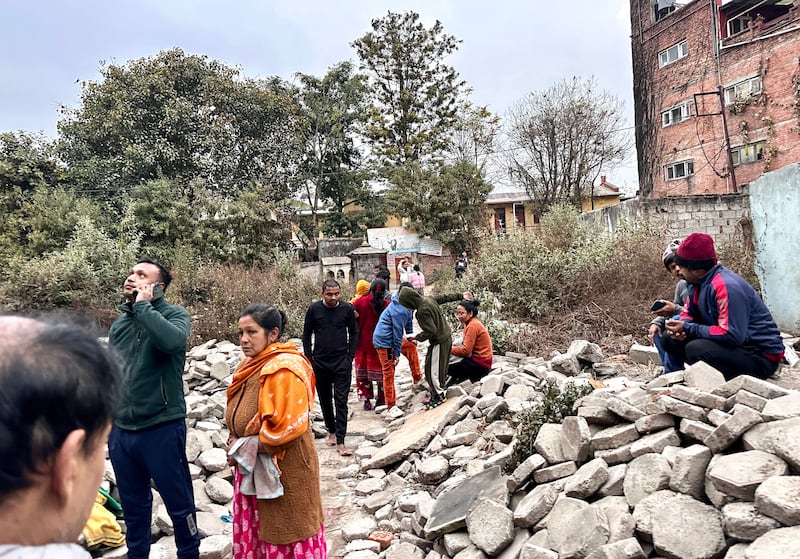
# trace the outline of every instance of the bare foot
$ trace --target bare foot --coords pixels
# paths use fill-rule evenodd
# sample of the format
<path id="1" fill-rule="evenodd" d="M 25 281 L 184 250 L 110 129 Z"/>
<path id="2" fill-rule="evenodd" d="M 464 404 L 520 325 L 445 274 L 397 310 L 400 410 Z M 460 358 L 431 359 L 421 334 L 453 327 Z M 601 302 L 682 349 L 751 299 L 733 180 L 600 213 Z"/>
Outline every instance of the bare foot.
<path id="1" fill-rule="evenodd" d="M 336 438 L 335 434 L 329 434 L 326 440 L 325 444 L 328 446 L 336 446 Z"/>
<path id="2" fill-rule="evenodd" d="M 352 455 L 352 451 L 345 446 L 344 444 L 338 444 L 337 447 L 338 453 L 342 456 L 348 456 Z"/>

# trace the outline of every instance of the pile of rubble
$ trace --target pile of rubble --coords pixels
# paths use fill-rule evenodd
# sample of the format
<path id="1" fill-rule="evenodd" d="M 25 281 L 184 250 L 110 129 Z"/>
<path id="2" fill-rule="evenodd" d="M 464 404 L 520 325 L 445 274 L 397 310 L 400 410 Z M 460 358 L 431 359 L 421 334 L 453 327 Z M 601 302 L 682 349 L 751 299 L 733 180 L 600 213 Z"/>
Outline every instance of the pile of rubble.
<path id="1" fill-rule="evenodd" d="M 367 433 L 354 452 L 355 462 L 339 471 L 337 477 L 351 489 L 362 514 L 342 526 L 346 559 L 470 559 L 490 557 L 530 559 L 630 559 L 650 557 L 754 559 L 800 556 L 800 453 L 800 393 L 746 376 L 726 383 L 720 374 L 702 363 L 644 383 L 625 377 L 626 364 L 607 362 L 596 345 L 577 340 L 566 353 L 548 361 L 514 354 L 496 358 L 493 372 L 479 383 L 450 387 L 447 401 L 433 410 L 423 410 L 424 389 L 404 374 L 397 377 L 398 406 L 381 414 L 383 426 Z M 231 476 L 224 450 L 228 434 L 224 426 L 225 390 L 242 351 L 232 343 L 211 341 L 188 351 L 186 371 L 188 420 L 187 455 L 193 476 L 203 559 L 223 559 L 231 556 Z M 578 402 L 577 415 L 541 428 L 535 442 L 536 453 L 506 475 L 519 413 L 542 402 L 542 382 L 597 384 L 600 376 L 605 384 Z M 154 490 L 153 558 L 176 556 L 169 517 Z M 325 434 L 318 412 L 313 425 L 318 437 Z M 113 469 L 108 465 L 106 478 L 113 489 Z"/>
<path id="2" fill-rule="evenodd" d="M 535 441 L 536 452 L 506 476 L 503 472 L 511 456 L 515 416 L 541 399 L 540 384 L 553 377 L 560 383 L 583 382 L 621 366 L 604 362 L 598 346 L 577 340 L 566 353 L 546 362 L 524 357 L 518 362 L 500 357 L 491 375 L 476 384 L 451 387 L 447 403 L 431 411 L 411 414 L 388 438 L 377 432 L 358 448 L 359 472 L 351 482 L 363 508 L 363 516 L 344 527 L 349 559 L 384 557 L 388 559 L 473 559 L 489 557 L 532 559 L 632 559 L 649 557 L 754 559 L 800 557 L 800 415 L 800 393 L 749 376 L 726 382 L 720 373 L 702 363 L 642 384 L 617 376 L 578 402 L 577 415 L 541 428 Z M 409 408 L 414 412 L 419 404 L 415 395 Z M 356 468 L 346 468 L 342 476 L 352 475 Z"/>

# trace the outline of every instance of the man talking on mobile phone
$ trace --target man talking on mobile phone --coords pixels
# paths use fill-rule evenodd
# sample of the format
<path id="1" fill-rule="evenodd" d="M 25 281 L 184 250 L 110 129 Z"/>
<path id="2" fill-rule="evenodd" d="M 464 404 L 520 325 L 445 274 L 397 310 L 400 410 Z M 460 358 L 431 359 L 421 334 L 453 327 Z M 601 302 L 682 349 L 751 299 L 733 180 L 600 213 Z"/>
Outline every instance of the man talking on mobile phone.
<path id="1" fill-rule="evenodd" d="M 109 439 L 109 453 L 114 468 L 127 530 L 128 559 L 147 559 L 150 550 L 152 505 L 151 480 L 155 483 L 172 520 L 178 559 L 198 559 L 200 538 L 197 528 L 192 483 L 185 452 L 186 443 L 185 406 L 182 377 L 185 360 L 186 344 L 190 329 L 190 316 L 183 307 L 169 304 L 164 300 L 164 292 L 171 282 L 171 274 L 163 265 L 149 258 L 140 258 L 130 270 L 122 288 L 126 301 L 120 308 L 122 314 L 111 326 L 109 342 L 124 358 L 125 364 L 119 411 Z"/>

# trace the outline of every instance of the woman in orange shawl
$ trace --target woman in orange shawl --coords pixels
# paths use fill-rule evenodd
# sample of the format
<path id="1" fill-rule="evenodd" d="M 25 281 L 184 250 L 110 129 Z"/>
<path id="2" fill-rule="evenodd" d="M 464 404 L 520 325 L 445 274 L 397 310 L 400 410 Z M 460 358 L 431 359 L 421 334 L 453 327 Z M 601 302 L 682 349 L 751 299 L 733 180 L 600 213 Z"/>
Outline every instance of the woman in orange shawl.
<path id="1" fill-rule="evenodd" d="M 288 558 L 326 558 L 326 554 L 319 480 L 319 461 L 310 425 L 310 416 L 314 395 L 314 380 L 312 367 L 306 357 L 292 344 L 279 341 L 286 324 L 286 315 L 270 304 L 252 304 L 241 314 L 238 324 L 239 339 L 245 357 L 237 368 L 227 394 L 226 422 L 230 432 L 229 449 L 242 437 L 257 436 L 258 452 L 269 455 L 278 467 L 284 495 L 274 498 L 260 498 L 243 492 L 241 484 L 244 474 L 238 466 L 235 471 L 233 510 L 233 557 L 259 559 Z"/>

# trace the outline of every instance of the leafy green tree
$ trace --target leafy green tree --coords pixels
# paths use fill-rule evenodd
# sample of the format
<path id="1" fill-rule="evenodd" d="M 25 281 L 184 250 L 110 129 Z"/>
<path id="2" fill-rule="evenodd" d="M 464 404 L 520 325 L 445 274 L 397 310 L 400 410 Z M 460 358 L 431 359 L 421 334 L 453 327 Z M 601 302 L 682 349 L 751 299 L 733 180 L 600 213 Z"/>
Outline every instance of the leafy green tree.
<path id="1" fill-rule="evenodd" d="M 103 64 L 100 70 L 102 80 L 84 82 L 80 106 L 74 109 L 62 108 L 63 116 L 58 125 L 60 133 L 59 149 L 61 156 L 69 165 L 74 180 L 84 188 L 98 190 L 117 198 L 118 192 L 148 180 L 164 178 L 183 188 L 183 194 L 191 196 L 190 181 L 200 178 L 216 191 L 230 196 L 250 183 L 259 182 L 280 187 L 280 197 L 285 197 L 287 181 L 295 156 L 291 151 L 293 144 L 284 140 L 291 135 L 296 109 L 290 88 L 277 78 L 259 81 L 243 77 L 240 71 L 203 56 L 189 55 L 177 48 L 121 65 Z"/>
<path id="2" fill-rule="evenodd" d="M 388 195 L 394 207 L 403 207 L 410 217 L 410 227 L 420 235 L 427 235 L 440 241 L 456 253 L 468 249 L 472 250 L 487 230 L 489 220 L 482 205 L 492 188 L 483 178 L 476 166 L 469 161 L 461 161 L 454 164 L 443 164 L 426 168 L 416 165 L 407 165 L 396 170 L 393 181 L 396 186 Z"/>
<path id="3" fill-rule="evenodd" d="M 464 83 L 454 68 L 445 63 L 445 58 L 457 50 L 460 41 L 453 36 L 444 33 L 442 23 L 437 21 L 428 29 L 420 20 L 420 15 L 414 12 L 398 13 L 388 12 L 386 16 L 371 21 L 372 30 L 353 42 L 362 69 L 367 71 L 371 80 L 371 99 L 373 104 L 365 134 L 372 146 L 373 152 L 383 163 L 397 165 L 423 160 L 446 148 L 450 132 L 457 119 L 459 102 L 465 94 Z"/>
<path id="4" fill-rule="evenodd" d="M 622 162 L 629 148 L 629 142 L 623 134 L 624 124 L 621 101 L 609 92 L 597 91 L 595 80 L 570 79 L 561 81 L 545 90 L 531 93 L 512 108 L 506 119 L 506 136 L 508 140 L 507 167 L 510 171 L 512 181 L 522 184 L 533 199 L 536 212 L 541 215 L 557 202 L 567 202 L 580 209 L 581 197 L 591 194 L 594 182 L 602 170 Z"/>
<path id="5" fill-rule="evenodd" d="M 362 166 L 363 158 L 357 146 L 358 133 L 366 114 L 366 77 L 355 73 L 352 62 L 342 62 L 332 67 L 322 78 L 304 74 L 297 74 L 301 86 L 298 91 L 298 102 L 301 108 L 298 131 L 302 146 L 302 157 L 296 176 L 301 185 L 300 189 L 312 214 L 313 229 L 307 233 L 313 238 L 321 228 L 327 235 L 340 236 L 357 234 L 366 225 L 377 207 L 366 180 L 366 172 Z M 318 212 L 322 209 L 331 210 L 322 227 L 318 221 Z M 344 213 L 348 206 L 360 206 L 364 211 Z"/>

